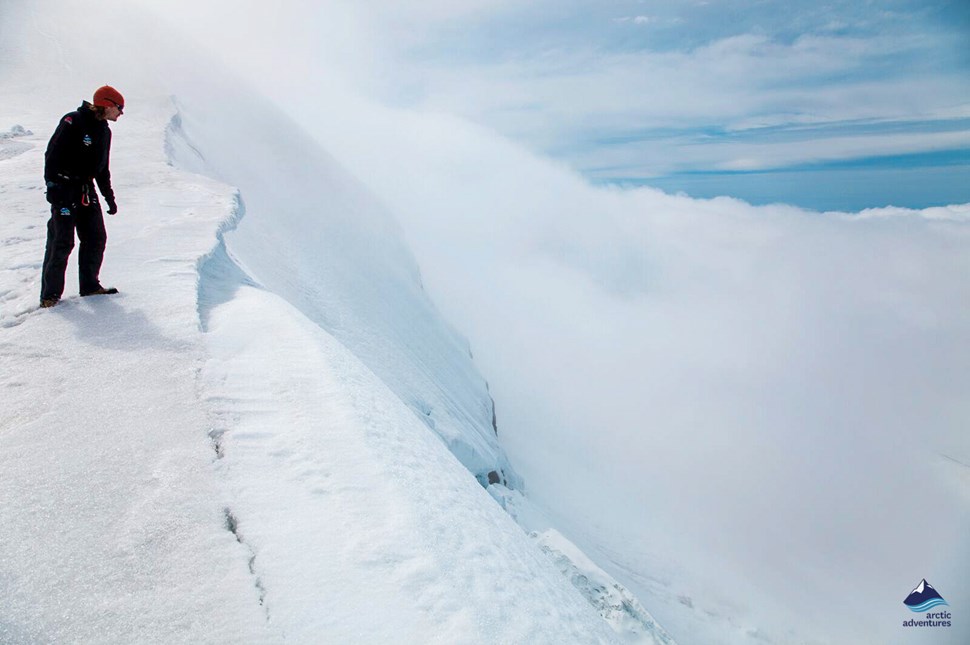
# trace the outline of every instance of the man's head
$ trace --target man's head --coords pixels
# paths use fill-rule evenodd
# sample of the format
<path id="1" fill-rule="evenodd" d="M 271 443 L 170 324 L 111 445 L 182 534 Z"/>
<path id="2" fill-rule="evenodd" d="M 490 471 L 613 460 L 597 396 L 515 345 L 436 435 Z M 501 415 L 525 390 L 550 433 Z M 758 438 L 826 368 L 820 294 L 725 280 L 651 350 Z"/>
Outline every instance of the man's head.
<path id="1" fill-rule="evenodd" d="M 97 108 L 101 108 L 98 112 L 105 119 L 114 122 L 123 113 L 124 105 L 124 99 L 120 92 L 111 86 L 105 85 L 96 90 L 93 97 L 93 105 Z"/>

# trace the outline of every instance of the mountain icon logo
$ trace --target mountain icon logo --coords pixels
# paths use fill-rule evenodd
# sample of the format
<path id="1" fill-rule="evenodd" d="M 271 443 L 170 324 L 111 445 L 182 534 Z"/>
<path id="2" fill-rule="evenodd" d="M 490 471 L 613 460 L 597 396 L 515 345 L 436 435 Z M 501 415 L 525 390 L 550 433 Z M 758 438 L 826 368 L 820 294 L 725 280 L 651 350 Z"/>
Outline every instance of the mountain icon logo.
<path id="1" fill-rule="evenodd" d="M 940 605 L 949 605 L 936 590 L 924 578 L 912 591 L 903 602 L 911 611 L 919 613 Z"/>

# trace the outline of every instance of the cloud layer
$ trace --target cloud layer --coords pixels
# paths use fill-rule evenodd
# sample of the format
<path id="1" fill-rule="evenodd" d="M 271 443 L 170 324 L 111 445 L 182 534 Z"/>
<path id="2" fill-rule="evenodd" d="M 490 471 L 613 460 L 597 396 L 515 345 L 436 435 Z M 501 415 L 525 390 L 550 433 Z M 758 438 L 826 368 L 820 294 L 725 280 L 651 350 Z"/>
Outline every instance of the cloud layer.
<path id="1" fill-rule="evenodd" d="M 591 187 L 575 175 L 467 124 L 441 116 L 356 110 L 362 129 L 320 126 L 317 133 L 398 212 L 415 247 L 430 292 L 470 340 L 498 403 L 500 434 L 535 496 L 566 516 L 580 517 L 592 543 L 613 540 L 613 558 L 648 576 L 650 571 L 622 559 L 632 551 L 677 564 L 674 588 L 710 608 L 714 596 L 748 584 L 771 592 L 760 608 L 741 603 L 736 610 L 758 624 L 843 637 L 857 627 L 824 613 L 825 586 L 845 577 L 871 599 L 906 583 L 896 579 L 905 571 L 936 565 L 908 548 L 924 534 L 943 536 L 939 560 L 957 556 L 970 519 L 960 485 L 963 470 L 946 456 L 965 460 L 966 374 L 970 333 L 968 208 L 821 215 L 789 207 L 756 208 L 729 198 L 701 201 L 645 189 L 630 191 Z M 884 611 L 875 600 L 853 605 L 872 622 Z"/>
<path id="2" fill-rule="evenodd" d="M 938 26 L 938 43 L 926 34 L 933 16 L 909 3 L 818 11 L 805 4 L 740 3 L 629 3 L 611 12 L 582 3 L 484 3 L 430 4 L 414 13 L 393 3 L 333 4 L 306 14 L 285 2 L 251 15 L 239 9 L 189 25 L 289 112 L 388 204 L 404 225 L 433 298 L 469 339 L 498 403 L 500 435 L 535 496 L 600 547 L 613 549 L 616 565 L 648 577 L 657 561 L 674 570 L 664 589 L 633 583 L 659 618 L 678 621 L 680 607 L 663 609 L 664 594 L 690 596 L 699 608 L 729 612 L 771 632 L 879 642 L 897 622 L 882 619 L 921 575 L 955 594 L 967 593 L 965 544 L 970 537 L 965 463 L 970 322 L 970 239 L 967 206 L 918 212 L 890 209 L 855 215 L 814 213 L 784 206 L 757 208 L 730 198 L 698 200 L 653 191 L 594 187 L 566 166 L 657 173 L 699 168 L 737 171 L 966 148 L 967 88 L 952 30 Z M 827 591 L 835 583 L 852 585 L 854 617 L 831 616 Z M 225 44 L 255 16 L 264 29 L 253 48 L 229 49 Z M 926 535 L 936 536 L 932 554 L 910 548 Z M 641 25 L 613 20 L 639 14 L 658 18 Z M 758 601 L 721 602 L 742 588 Z M 554 148 L 560 161 L 539 158 L 528 150 Z M 638 31 L 614 42 L 618 29 Z"/>

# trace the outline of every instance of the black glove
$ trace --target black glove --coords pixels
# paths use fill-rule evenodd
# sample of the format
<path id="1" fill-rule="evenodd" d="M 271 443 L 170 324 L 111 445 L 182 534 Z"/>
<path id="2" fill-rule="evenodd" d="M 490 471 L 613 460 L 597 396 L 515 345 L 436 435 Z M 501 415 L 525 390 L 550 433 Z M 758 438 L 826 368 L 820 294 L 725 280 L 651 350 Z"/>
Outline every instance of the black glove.
<path id="1" fill-rule="evenodd" d="M 116 203 L 113 197 L 109 198 L 106 198 L 106 202 L 108 206 L 107 214 L 112 215 L 116 214 L 118 211 Z"/>

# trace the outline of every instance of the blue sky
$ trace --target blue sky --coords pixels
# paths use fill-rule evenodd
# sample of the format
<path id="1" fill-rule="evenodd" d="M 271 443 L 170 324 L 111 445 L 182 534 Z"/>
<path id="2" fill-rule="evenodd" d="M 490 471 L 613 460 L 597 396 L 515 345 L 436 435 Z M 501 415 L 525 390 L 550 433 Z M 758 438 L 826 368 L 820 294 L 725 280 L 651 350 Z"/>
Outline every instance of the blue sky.
<path id="1" fill-rule="evenodd" d="M 387 47 L 396 62 L 381 88 L 383 101 L 460 114 L 570 164 L 595 182 L 650 185 L 703 197 L 728 194 L 759 203 L 782 201 L 818 209 L 856 209 L 890 204 L 917 207 L 970 201 L 970 10 L 966 2 L 777 2 L 773 1 L 677 2 L 629 0 L 618 2 L 470 2 L 464 11 L 437 15 Z"/>
<path id="2" fill-rule="evenodd" d="M 283 91 L 310 81 L 315 89 L 340 87 L 395 108 L 461 116 L 574 168 L 595 183 L 646 184 L 703 198 L 726 194 L 758 203 L 785 202 L 812 208 L 853 210 L 889 205 L 919 207 L 970 201 L 970 2 L 861 1 L 696 0 L 530 0 L 425 0 L 416 4 L 386 0 L 333 0 L 315 8 L 295 0 L 241 6 L 234 2 L 188 3 L 176 12 L 170 2 L 158 2 L 205 38 L 233 65 Z M 240 49 L 238 32 L 256 28 L 261 37 Z"/>

